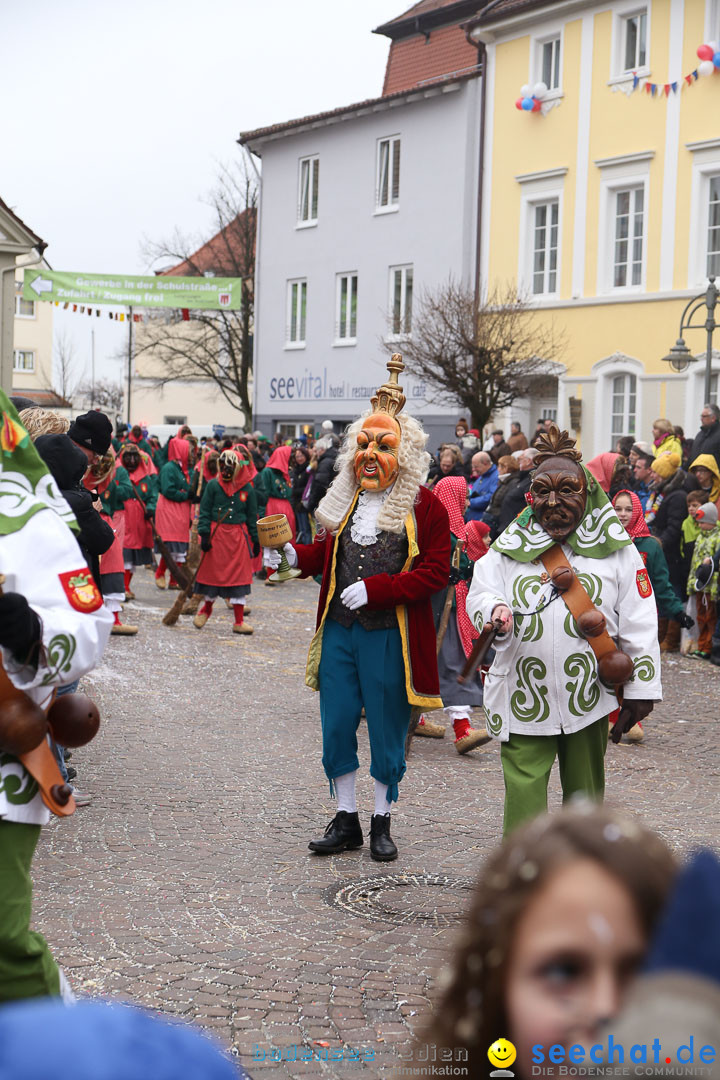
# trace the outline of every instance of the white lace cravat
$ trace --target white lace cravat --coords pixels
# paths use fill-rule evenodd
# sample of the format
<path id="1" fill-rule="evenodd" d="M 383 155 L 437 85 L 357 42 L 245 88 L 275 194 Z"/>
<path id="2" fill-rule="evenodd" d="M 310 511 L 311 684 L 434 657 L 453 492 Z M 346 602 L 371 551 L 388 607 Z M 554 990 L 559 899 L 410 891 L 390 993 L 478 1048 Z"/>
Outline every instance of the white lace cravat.
<path id="1" fill-rule="evenodd" d="M 377 519 L 381 509 L 391 489 L 387 489 L 383 491 L 373 492 L 363 490 L 360 495 L 355 510 L 350 532 L 352 540 L 360 546 L 370 546 L 375 543 L 381 530 L 377 527 Z"/>

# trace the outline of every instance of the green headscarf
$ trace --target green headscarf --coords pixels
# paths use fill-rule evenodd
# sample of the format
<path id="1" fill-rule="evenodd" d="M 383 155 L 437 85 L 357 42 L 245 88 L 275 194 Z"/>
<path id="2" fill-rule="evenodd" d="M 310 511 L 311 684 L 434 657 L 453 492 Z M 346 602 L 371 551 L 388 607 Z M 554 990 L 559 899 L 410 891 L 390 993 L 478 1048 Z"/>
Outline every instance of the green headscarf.
<path id="1" fill-rule="evenodd" d="M 0 389 L 0 536 L 20 531 L 33 515 L 45 509 L 50 509 L 57 513 L 70 528 L 79 533 L 77 521 L 22 424 L 16 410 L 5 393 Z"/>
<path id="2" fill-rule="evenodd" d="M 587 496 L 584 516 L 579 525 L 564 541 L 576 554 L 600 559 L 623 547 L 630 545 L 632 541 L 621 524 L 609 499 L 590 472 L 582 465 L 587 483 Z M 496 540 L 492 547 L 500 553 L 520 562 L 532 562 L 555 544 L 536 519 L 533 508 L 530 504 Z"/>

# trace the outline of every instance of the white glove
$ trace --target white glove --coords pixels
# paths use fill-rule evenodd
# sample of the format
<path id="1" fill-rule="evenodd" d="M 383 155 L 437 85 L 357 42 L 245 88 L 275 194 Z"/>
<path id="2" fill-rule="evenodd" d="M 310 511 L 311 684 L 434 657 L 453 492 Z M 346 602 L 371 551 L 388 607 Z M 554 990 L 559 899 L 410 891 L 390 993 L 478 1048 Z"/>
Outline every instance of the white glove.
<path id="1" fill-rule="evenodd" d="M 367 589 L 364 581 L 358 581 L 346 587 L 341 594 L 341 600 L 343 604 L 351 610 L 355 610 L 367 604 L 368 598 Z"/>
<path id="2" fill-rule="evenodd" d="M 263 549 L 263 565 L 274 570 L 278 569 L 281 559 L 281 554 L 279 550 L 267 547 Z M 296 552 L 292 544 L 288 543 L 284 547 L 284 552 L 287 558 L 288 563 L 291 568 L 297 567 L 298 560 Z"/>

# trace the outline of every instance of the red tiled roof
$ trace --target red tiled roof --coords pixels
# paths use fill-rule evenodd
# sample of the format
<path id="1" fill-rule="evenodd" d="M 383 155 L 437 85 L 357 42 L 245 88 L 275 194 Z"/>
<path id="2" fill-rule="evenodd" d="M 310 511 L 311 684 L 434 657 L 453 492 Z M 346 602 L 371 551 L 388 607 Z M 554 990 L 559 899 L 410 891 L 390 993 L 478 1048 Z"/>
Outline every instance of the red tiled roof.
<path id="1" fill-rule="evenodd" d="M 12 397 L 24 397 L 34 402 L 38 407 L 57 408 L 72 408 L 72 403 L 61 396 L 52 390 L 22 389 L 13 387 L 11 393 Z"/>
<path id="2" fill-rule="evenodd" d="M 303 117 L 241 133 L 237 141 L 242 146 L 252 141 L 306 126 L 334 120 L 350 114 L 369 110 L 377 106 L 410 94 L 412 90 L 405 89 L 341 107 L 313 115 Z M 459 74 L 449 74 L 430 79 L 426 85 L 428 89 L 443 82 L 456 82 L 475 77 L 480 73 L 477 69 Z"/>
<path id="3" fill-rule="evenodd" d="M 42 240 L 34 231 L 30 229 L 14 211 L 0 198 L 0 210 L 4 211 L 32 237 L 36 242 L 34 246 L 40 247 L 41 253 L 47 247 L 47 243 Z"/>
<path id="4" fill-rule="evenodd" d="M 172 267 L 159 272 L 161 275 L 178 276 L 198 276 L 209 271 L 220 277 L 232 277 L 238 275 L 238 270 L 245 264 L 244 249 L 245 238 L 248 228 L 247 216 L 251 217 L 250 226 L 252 233 L 254 247 L 256 236 L 256 208 L 248 208 L 185 260 Z"/>
<path id="5" fill-rule="evenodd" d="M 427 36 L 420 34 L 393 41 L 391 45 L 386 69 L 383 93 L 387 95 L 403 90 L 409 90 L 430 79 L 471 68 L 477 64 L 478 57 L 477 48 L 468 41 L 464 32 L 458 24 L 434 29 Z"/>

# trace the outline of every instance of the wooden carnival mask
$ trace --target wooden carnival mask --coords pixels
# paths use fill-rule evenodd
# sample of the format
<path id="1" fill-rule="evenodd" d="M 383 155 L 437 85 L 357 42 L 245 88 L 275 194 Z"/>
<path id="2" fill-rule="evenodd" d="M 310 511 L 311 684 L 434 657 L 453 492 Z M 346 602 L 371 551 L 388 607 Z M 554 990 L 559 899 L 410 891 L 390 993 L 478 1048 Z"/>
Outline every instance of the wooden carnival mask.
<path id="1" fill-rule="evenodd" d="M 359 486 L 365 490 L 372 491 L 385 490 L 395 481 L 398 470 L 398 459 L 401 431 L 398 421 L 385 412 L 378 412 L 366 418 L 357 437 L 357 448 L 354 459 L 354 471 Z"/>
<path id="2" fill-rule="evenodd" d="M 561 542 L 577 528 L 585 513 L 587 494 L 587 480 L 580 462 L 581 456 L 575 447 L 575 442 L 553 425 L 548 433 L 538 440 L 538 461 L 531 487 L 532 504 L 535 517 L 548 535 L 557 542 Z"/>

